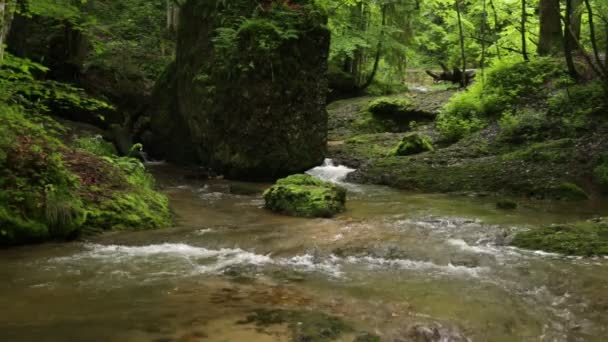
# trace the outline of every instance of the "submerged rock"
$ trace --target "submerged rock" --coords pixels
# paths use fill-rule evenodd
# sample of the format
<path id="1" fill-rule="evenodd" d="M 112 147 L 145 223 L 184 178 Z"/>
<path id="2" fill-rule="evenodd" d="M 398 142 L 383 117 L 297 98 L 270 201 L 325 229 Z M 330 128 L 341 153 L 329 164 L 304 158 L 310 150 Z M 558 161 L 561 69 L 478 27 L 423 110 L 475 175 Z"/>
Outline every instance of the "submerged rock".
<path id="1" fill-rule="evenodd" d="M 330 217 L 345 210 L 346 190 L 341 187 L 331 183 L 319 180 L 309 175 L 301 174 L 297 174 L 278 180 L 276 184 L 264 192 L 265 207 L 273 211 L 293 216 L 308 217 Z"/>
<path id="2" fill-rule="evenodd" d="M 259 328 L 263 328 L 274 325 L 279 325 L 284 324 L 288 326 L 293 341 L 321 342 L 332 341 L 340 337 L 344 332 L 350 332 L 354 329 L 339 318 L 328 315 L 322 312 L 308 311 L 298 311 L 275 309 L 258 309 L 248 316 L 246 320 L 237 322 L 241 324 L 254 324 Z"/>
<path id="3" fill-rule="evenodd" d="M 513 210 L 517 208 L 519 206 L 518 205 L 515 201 L 508 199 L 501 199 L 497 201 L 496 206 L 497 209 L 509 210 Z"/>
<path id="4" fill-rule="evenodd" d="M 327 138 L 327 113 L 325 108 L 327 88 L 327 60 L 329 48 L 329 31 L 325 25 L 327 19 L 311 0 L 298 1 L 297 5 L 275 2 L 262 5 L 255 1 L 241 0 L 225 1 L 189 0 L 182 6 L 176 60 L 159 81 L 155 92 L 156 100 L 149 111 L 147 127 L 142 128 L 140 135 L 147 148 L 155 157 L 174 162 L 203 164 L 233 179 L 259 180 L 273 179 L 308 169 L 323 162 Z"/>
<path id="5" fill-rule="evenodd" d="M 434 151 L 434 148 L 430 139 L 426 136 L 416 133 L 406 135 L 395 149 L 391 151 L 390 155 L 395 156 L 404 156 L 416 154 L 429 151 Z"/>

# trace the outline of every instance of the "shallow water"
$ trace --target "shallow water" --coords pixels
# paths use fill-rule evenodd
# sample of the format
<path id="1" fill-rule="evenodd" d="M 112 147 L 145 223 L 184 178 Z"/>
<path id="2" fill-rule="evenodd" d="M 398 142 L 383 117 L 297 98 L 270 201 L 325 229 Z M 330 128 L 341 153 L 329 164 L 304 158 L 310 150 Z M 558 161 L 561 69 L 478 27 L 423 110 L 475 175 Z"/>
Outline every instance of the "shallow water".
<path id="1" fill-rule="evenodd" d="M 568 222 L 606 213 L 601 203 L 578 204 L 539 202 L 525 202 L 515 211 L 496 210 L 493 199 L 410 193 L 382 187 L 346 184 L 349 190 L 347 211 L 333 219 L 303 219 L 280 216 L 263 210 L 261 196 L 229 195 L 229 181 L 203 182 L 185 179 L 182 171 L 161 164 L 153 167 L 165 192 L 170 196 L 176 216 L 176 227 L 167 230 L 111 233 L 85 242 L 32 246 L 0 251 L 0 341 L 290 341 L 288 328 L 278 325 L 263 330 L 249 324 L 236 324 L 257 308 L 276 308 L 317 311 L 343 318 L 358 331 L 374 332 L 387 341 L 408 341 L 412 325 L 441 326 L 450 331 L 456 331 L 474 341 L 604 341 L 608 331 L 608 259 L 581 259 L 504 247 L 511 232 L 552 223 Z M 348 169 L 328 164 L 310 173 L 339 182 Z M 344 334 L 340 341 L 352 341 L 354 334 Z"/>

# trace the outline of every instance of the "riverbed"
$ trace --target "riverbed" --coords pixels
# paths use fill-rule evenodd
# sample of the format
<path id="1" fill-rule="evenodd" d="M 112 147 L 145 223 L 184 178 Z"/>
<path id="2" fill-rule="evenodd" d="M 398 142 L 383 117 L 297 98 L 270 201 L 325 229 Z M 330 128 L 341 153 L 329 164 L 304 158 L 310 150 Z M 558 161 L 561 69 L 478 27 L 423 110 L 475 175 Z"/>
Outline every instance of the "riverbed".
<path id="1" fill-rule="evenodd" d="M 152 167 L 162 190 L 169 196 L 176 218 L 174 227 L 164 230 L 110 233 L 83 241 L 22 247 L 0 251 L 0 341 L 292 341 L 293 329 L 287 324 L 260 326 L 245 319 L 258 309 L 276 309 L 317 313 L 341 319 L 352 328 L 338 337 L 337 341 L 352 341 L 363 332 L 378 336 L 384 341 L 416 341 L 416 331 L 431 331 L 432 337 L 449 341 L 605 341 L 608 334 L 608 260 L 604 258 L 575 258 L 508 247 L 507 242 L 515 231 L 608 214 L 603 203 L 576 203 L 520 200 L 519 208 L 510 212 L 495 208 L 496 199 L 406 192 L 378 186 L 342 184 L 349 189 L 347 211 L 332 219 L 305 219 L 282 216 L 264 210 L 262 195 L 232 195 L 230 182 L 225 180 L 203 181 L 184 177 L 183 171 L 165 164 Z M 311 172 L 320 178 L 340 182 L 349 169 L 328 164 Z"/>

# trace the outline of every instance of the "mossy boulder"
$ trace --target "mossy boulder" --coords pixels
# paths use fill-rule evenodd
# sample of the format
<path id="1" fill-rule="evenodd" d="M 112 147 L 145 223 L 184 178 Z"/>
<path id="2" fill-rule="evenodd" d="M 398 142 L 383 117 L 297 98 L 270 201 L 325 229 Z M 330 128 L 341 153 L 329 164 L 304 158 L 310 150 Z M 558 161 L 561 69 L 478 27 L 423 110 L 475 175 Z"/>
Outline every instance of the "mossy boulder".
<path id="1" fill-rule="evenodd" d="M 587 256 L 591 256 L 608 255 L 608 220 L 604 219 L 600 219 L 590 221 L 580 222 L 572 224 L 556 225 L 517 233 L 512 242 L 512 245 L 521 248 L 535 250 L 540 250 L 568 255 Z"/>
<path id="2" fill-rule="evenodd" d="M 279 179 L 276 184 L 264 192 L 263 196 L 265 200 L 265 207 L 273 211 L 292 216 L 309 217 L 330 217 L 345 210 L 346 193 L 345 189 L 337 185 L 319 180 L 309 175 L 301 174 L 296 174 L 283 179 Z"/>
<path id="3" fill-rule="evenodd" d="M 327 139 L 327 62 L 329 50 L 329 32 L 326 26 L 327 18 L 312 0 L 261 3 L 247 0 L 221 1 L 189 0 L 182 6 L 175 62 L 161 79 L 155 93 L 158 97 L 147 112 L 147 128 L 139 129 L 152 156 L 179 163 L 195 163 L 204 165 L 232 179 L 255 180 L 274 179 L 306 170 L 323 162 Z M 178 153 L 183 148 L 189 149 L 190 153 Z"/>
<path id="4" fill-rule="evenodd" d="M 389 155 L 394 156 L 404 156 L 416 154 L 429 151 L 434 151 L 434 147 L 430 138 L 424 135 L 416 133 L 412 133 L 405 136 L 396 148 L 391 151 Z"/>
<path id="5" fill-rule="evenodd" d="M 396 118 L 407 115 L 414 109 L 412 101 L 406 98 L 390 98 L 380 98 L 373 101 L 369 103 L 367 107 L 367 111 L 378 117 L 388 118 L 386 117 Z"/>

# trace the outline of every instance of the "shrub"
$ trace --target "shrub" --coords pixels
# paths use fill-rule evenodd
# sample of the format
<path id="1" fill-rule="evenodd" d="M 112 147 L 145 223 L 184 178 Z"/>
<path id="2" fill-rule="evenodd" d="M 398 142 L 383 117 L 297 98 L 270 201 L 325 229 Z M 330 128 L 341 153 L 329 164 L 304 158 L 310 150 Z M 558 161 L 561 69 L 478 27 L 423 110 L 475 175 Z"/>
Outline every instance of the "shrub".
<path id="1" fill-rule="evenodd" d="M 500 129 L 501 127 L 500 138 L 505 141 L 512 143 L 521 143 L 529 141 L 535 141 L 542 140 L 544 134 L 547 133 L 547 119 L 545 114 L 541 112 L 529 109 L 524 109 L 516 113 L 510 110 L 504 112 L 499 121 Z"/>
<path id="2" fill-rule="evenodd" d="M 559 64 L 548 58 L 539 58 L 528 62 L 516 61 L 500 61 L 486 71 L 486 79 L 473 84 L 469 89 L 454 96 L 441 112 L 438 118 L 437 125 L 442 134 L 449 140 L 456 140 L 484 127 L 483 121 L 491 117 L 499 117 L 506 111 L 514 111 L 520 107 L 524 107 L 526 103 L 548 97 L 548 91 L 545 86 L 552 79 L 560 75 Z"/>
<path id="3" fill-rule="evenodd" d="M 104 156 L 108 157 L 115 156 L 117 153 L 115 148 L 113 144 L 104 140 L 101 136 L 96 136 L 94 137 L 82 137 L 77 139 L 72 143 L 76 147 L 85 150 L 98 156 Z"/>
<path id="4" fill-rule="evenodd" d="M 596 181 L 603 187 L 607 189 L 608 189 L 608 158 L 604 157 L 600 162 L 594 169 L 594 176 Z"/>

